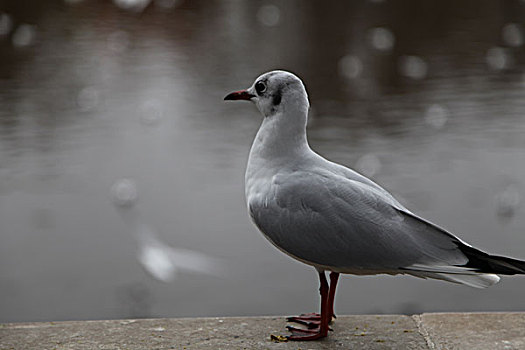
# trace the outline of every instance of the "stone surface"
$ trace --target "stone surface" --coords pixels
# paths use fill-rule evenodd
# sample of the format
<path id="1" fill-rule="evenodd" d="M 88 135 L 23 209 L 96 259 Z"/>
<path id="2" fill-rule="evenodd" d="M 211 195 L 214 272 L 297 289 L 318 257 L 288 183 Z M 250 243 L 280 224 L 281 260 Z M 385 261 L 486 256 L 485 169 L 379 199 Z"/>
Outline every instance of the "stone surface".
<path id="1" fill-rule="evenodd" d="M 459 313 L 455 314 L 445 313 L 438 313 L 434 314 L 424 314 L 420 316 L 422 329 L 422 333 L 427 333 L 430 348 L 451 350 L 456 349 L 497 350 L 502 349 L 511 350 L 525 349 L 525 313 Z"/>
<path id="2" fill-rule="evenodd" d="M 332 326 L 335 332 L 330 332 L 329 337 L 318 342 L 275 342 L 270 339 L 270 334 L 287 334 L 285 329 L 286 323 L 283 317 L 247 317 L 156 319 L 22 323 L 0 324 L 0 349 L 177 349 L 370 349 L 525 349 L 525 313 L 488 313 L 452 314 L 427 314 L 411 316 L 391 315 L 376 316 L 372 315 L 340 316 Z"/>

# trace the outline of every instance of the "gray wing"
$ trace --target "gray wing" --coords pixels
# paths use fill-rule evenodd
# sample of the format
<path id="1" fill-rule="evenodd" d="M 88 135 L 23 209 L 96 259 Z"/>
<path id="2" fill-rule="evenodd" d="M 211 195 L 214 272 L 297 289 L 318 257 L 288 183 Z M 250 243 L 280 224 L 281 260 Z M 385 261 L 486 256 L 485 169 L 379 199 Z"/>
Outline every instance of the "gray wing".
<path id="1" fill-rule="evenodd" d="M 405 273 L 412 267 L 463 265 L 469 260 L 457 246 L 463 243 L 453 236 L 414 215 L 405 209 L 382 188 L 355 180 L 349 179 L 345 176 L 331 172 L 313 172 L 299 171 L 288 174 L 282 174 L 274 177 L 267 194 L 261 201 L 249 203 L 251 216 L 256 224 L 272 243 L 289 254 L 307 263 L 329 267 L 342 272 L 357 273 Z"/>

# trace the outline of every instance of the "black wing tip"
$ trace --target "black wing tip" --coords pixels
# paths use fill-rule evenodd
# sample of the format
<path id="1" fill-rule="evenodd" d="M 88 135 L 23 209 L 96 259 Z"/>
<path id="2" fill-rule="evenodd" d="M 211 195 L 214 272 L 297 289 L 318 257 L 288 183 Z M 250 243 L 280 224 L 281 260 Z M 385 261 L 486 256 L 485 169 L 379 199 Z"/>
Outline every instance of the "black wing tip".
<path id="1" fill-rule="evenodd" d="M 466 256 L 469 260 L 466 264 L 461 266 L 475 269 L 483 273 L 491 273 L 507 275 L 525 274 L 525 261 L 507 257 L 488 254 L 475 248 L 468 246 L 461 246 L 460 249 Z"/>

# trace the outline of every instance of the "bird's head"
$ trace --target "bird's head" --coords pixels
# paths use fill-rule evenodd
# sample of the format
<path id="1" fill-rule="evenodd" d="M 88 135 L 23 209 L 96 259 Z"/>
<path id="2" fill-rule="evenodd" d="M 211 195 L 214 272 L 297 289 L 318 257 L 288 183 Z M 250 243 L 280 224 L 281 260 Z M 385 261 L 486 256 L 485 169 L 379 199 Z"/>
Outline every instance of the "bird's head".
<path id="1" fill-rule="evenodd" d="M 223 99 L 228 100 L 248 100 L 254 102 L 264 117 L 270 117 L 281 114 L 285 111 L 299 111 L 307 115 L 309 105 L 308 98 L 305 87 L 300 79 L 292 73 L 280 70 L 276 70 L 263 74 L 256 79 L 252 86 L 245 90 L 236 91 L 229 94 Z"/>

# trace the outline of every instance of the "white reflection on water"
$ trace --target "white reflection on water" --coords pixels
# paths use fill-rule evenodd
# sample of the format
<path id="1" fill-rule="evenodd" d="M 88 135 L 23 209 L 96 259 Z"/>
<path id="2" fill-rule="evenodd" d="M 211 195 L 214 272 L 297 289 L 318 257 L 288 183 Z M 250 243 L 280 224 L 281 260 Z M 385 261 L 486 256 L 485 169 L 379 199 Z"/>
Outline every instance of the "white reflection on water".
<path id="1" fill-rule="evenodd" d="M 504 42 L 508 45 L 514 47 L 519 47 L 519 46 L 523 45 L 523 37 L 522 28 L 519 24 L 513 23 L 509 23 L 504 26 L 502 30 L 502 37 Z"/>
<path id="2" fill-rule="evenodd" d="M 6 13 L 0 13 L 0 36 L 4 36 L 9 34 L 11 31 L 13 25 L 13 21 L 11 17 L 11 16 Z"/>
<path id="3" fill-rule="evenodd" d="M 509 218 L 513 217 L 518 209 L 521 202 L 521 198 L 520 189 L 516 184 L 510 184 L 507 186 L 497 194 L 495 199 L 496 203 L 496 212 L 499 217 L 504 218 Z"/>
<path id="4" fill-rule="evenodd" d="M 119 7 L 125 10 L 136 12 L 140 12 L 144 10 L 149 4 L 152 0 L 113 0 L 114 3 Z"/>
<path id="5" fill-rule="evenodd" d="M 173 247 L 165 243 L 147 226 L 142 226 L 137 232 L 137 236 L 139 244 L 138 253 L 138 258 L 143 267 L 151 276 L 160 281 L 165 282 L 172 282 L 177 276 L 178 272 L 194 273 L 217 276 L 223 276 L 224 272 L 219 261 L 205 254 L 192 250 Z"/>
<path id="6" fill-rule="evenodd" d="M 399 68 L 401 75 L 410 78 L 418 80 L 426 77 L 428 68 L 427 64 L 421 57 L 415 56 L 401 56 L 399 59 Z"/>
<path id="7" fill-rule="evenodd" d="M 450 113 L 446 107 L 446 106 L 439 104 L 433 104 L 427 108 L 424 115 L 424 119 L 427 124 L 432 127 L 436 129 L 440 129 L 444 127 L 448 120 Z"/>
<path id="8" fill-rule="evenodd" d="M 111 197 L 114 204 L 123 207 L 130 207 L 134 206 L 138 198 L 138 192 L 136 183 L 133 179 L 123 178 L 118 180 L 112 185 L 111 190 Z"/>
<path id="9" fill-rule="evenodd" d="M 138 193 L 136 182 L 133 179 L 123 178 L 116 181 L 111 188 L 111 197 L 122 219 L 128 228 L 136 238 L 138 247 L 137 254 L 137 258 L 144 269 L 149 275 L 158 280 L 164 282 L 171 282 L 175 280 L 178 272 L 194 273 L 224 277 L 225 272 L 222 263 L 217 259 L 196 251 L 177 247 L 173 247 L 162 241 L 154 229 L 145 223 L 141 217 L 137 207 Z"/>
<path id="10" fill-rule="evenodd" d="M 100 94 L 96 87 L 89 86 L 80 90 L 77 96 L 76 102 L 81 112 L 86 112 L 90 111 L 94 109 L 99 105 L 100 101 Z"/>
<path id="11" fill-rule="evenodd" d="M 374 28 L 370 30 L 369 35 L 369 41 L 372 47 L 378 50 L 383 51 L 389 51 L 393 49 L 395 42 L 395 37 L 391 30 L 387 28 L 380 27 L 378 28 Z"/>
<path id="12" fill-rule="evenodd" d="M 278 25 L 280 20 L 280 9 L 275 5 L 271 4 L 267 4 L 261 6 L 257 12 L 256 16 L 258 21 L 262 24 L 266 26 L 271 27 Z"/>
<path id="13" fill-rule="evenodd" d="M 21 48 L 29 46 L 35 43 L 36 37 L 36 26 L 28 24 L 20 24 L 15 30 L 12 36 L 12 42 L 13 46 Z"/>
<path id="14" fill-rule="evenodd" d="M 349 54 L 342 57 L 339 61 L 339 71 L 342 76 L 349 79 L 354 79 L 358 77 L 361 73 L 363 69 L 363 65 L 359 57 Z"/>
<path id="15" fill-rule="evenodd" d="M 509 54 L 508 50 L 504 48 L 500 47 L 492 47 L 487 51 L 486 56 L 486 60 L 489 67 L 494 70 L 503 70 L 508 68 L 512 63 L 512 58 Z"/>
<path id="16" fill-rule="evenodd" d="M 370 153 L 362 156 L 358 159 L 355 165 L 356 170 L 362 174 L 368 177 L 373 177 L 379 173 L 381 169 L 381 162 L 379 158 L 374 154 Z"/>

